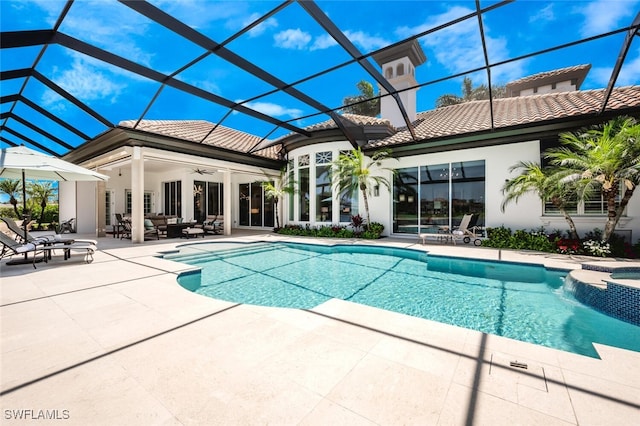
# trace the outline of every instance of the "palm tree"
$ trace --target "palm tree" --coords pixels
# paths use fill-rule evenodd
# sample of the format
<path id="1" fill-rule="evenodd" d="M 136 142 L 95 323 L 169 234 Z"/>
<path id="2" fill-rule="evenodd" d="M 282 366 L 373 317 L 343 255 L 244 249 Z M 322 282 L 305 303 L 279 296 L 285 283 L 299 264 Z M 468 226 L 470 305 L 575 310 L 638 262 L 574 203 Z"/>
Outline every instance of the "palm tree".
<path id="1" fill-rule="evenodd" d="M 365 80 L 363 80 L 356 84 L 360 94 L 343 98 L 343 106 L 342 111 L 345 113 L 349 113 L 375 117 L 380 114 L 380 100 L 376 96 L 373 85 Z"/>
<path id="2" fill-rule="evenodd" d="M 572 239 L 579 239 L 575 223 L 567 211 L 567 201 L 571 199 L 572 188 L 566 181 L 564 171 L 550 168 L 542 168 L 538 163 L 521 161 L 509 169 L 510 173 L 519 169 L 520 174 L 516 177 L 507 181 L 502 188 L 503 193 L 505 196 L 501 205 L 501 209 L 503 213 L 507 205 L 511 202 L 517 202 L 522 195 L 529 193 L 534 193 L 544 202 L 551 202 L 562 214 L 569 226 L 570 234 Z"/>
<path id="3" fill-rule="evenodd" d="M 273 200 L 276 218 L 276 228 L 280 229 L 279 213 L 279 209 L 278 205 L 280 200 L 284 195 L 295 193 L 295 182 L 291 181 L 287 172 L 287 168 L 285 167 L 280 170 L 280 173 L 278 179 L 274 181 L 271 180 L 262 182 L 262 186 L 264 190 L 265 198 Z"/>
<path id="4" fill-rule="evenodd" d="M 21 181 L 17 179 L 0 179 L 0 192 L 9 195 L 10 199 L 9 200 L 10 204 L 13 206 L 16 217 L 20 218 L 20 215 L 17 207 L 18 201 L 15 195 L 18 195 L 21 188 Z"/>
<path id="5" fill-rule="evenodd" d="M 482 84 L 474 89 L 472 79 L 466 76 L 463 80 L 462 89 L 462 96 L 458 96 L 454 94 L 446 94 L 442 95 L 436 99 L 436 108 L 439 108 L 447 106 L 454 105 L 477 100 L 485 100 L 489 99 L 489 90 L 487 85 Z M 502 98 L 506 96 L 506 86 L 492 86 L 492 91 L 493 98 Z"/>
<path id="6" fill-rule="evenodd" d="M 373 154 L 370 159 L 365 156 L 360 147 L 345 153 L 341 153 L 338 157 L 332 164 L 331 178 L 333 186 L 337 188 L 336 196 L 351 194 L 359 190 L 362 194 L 365 208 L 367 224 L 371 223 L 370 219 L 368 198 L 375 186 L 383 185 L 390 191 L 391 185 L 387 178 L 373 175 L 373 166 L 382 170 L 388 170 L 395 174 L 395 170 L 381 167 L 382 161 L 390 157 L 392 151 L 388 149 L 378 151 Z"/>
<path id="7" fill-rule="evenodd" d="M 38 182 L 36 181 L 30 183 L 28 189 L 29 194 L 35 201 L 40 203 L 41 211 L 40 216 L 38 220 L 38 224 L 42 224 L 44 219 L 45 211 L 46 206 L 49 200 L 56 194 L 57 190 L 58 189 L 53 186 L 53 182 L 49 181 L 42 181 Z"/>
<path id="8" fill-rule="evenodd" d="M 607 205 L 607 217 L 602 238 L 606 243 L 613 233 L 622 214 L 640 181 L 640 124 L 636 119 L 629 117 L 616 117 L 603 125 L 587 130 L 574 133 L 567 132 L 560 135 L 560 141 L 564 146 L 548 150 L 546 155 L 553 164 L 566 169 L 572 173 L 566 177 L 577 184 L 579 200 L 587 200 L 590 195 L 600 190 Z M 622 188 L 626 189 L 617 207 L 616 200 Z"/>

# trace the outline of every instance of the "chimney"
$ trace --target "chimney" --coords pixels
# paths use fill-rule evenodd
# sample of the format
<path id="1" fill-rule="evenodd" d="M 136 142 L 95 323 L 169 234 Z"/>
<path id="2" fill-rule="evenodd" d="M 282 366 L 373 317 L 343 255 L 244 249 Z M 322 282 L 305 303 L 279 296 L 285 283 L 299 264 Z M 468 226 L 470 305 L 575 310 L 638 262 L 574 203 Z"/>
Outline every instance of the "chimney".
<path id="1" fill-rule="evenodd" d="M 407 88 L 417 86 L 417 81 L 415 78 L 415 67 L 425 63 L 427 59 L 418 41 L 415 39 L 382 51 L 373 55 L 374 59 L 381 68 L 383 76 L 392 86 L 396 90 L 402 90 Z M 401 113 L 397 103 L 393 96 L 381 97 L 381 117 L 390 121 L 395 128 L 406 127 L 406 123 Z M 412 89 L 398 93 L 404 107 L 411 122 L 414 122 L 416 118 L 416 95 L 417 89 Z M 385 95 L 388 93 L 379 85 L 380 94 Z"/>

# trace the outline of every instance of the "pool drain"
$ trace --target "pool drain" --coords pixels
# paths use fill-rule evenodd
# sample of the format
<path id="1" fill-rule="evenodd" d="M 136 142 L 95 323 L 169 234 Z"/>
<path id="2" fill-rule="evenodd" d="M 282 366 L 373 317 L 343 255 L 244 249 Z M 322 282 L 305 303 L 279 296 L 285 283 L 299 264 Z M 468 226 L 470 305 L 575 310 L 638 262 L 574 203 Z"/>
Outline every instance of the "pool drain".
<path id="1" fill-rule="evenodd" d="M 510 361 L 510 367 L 512 367 L 522 369 L 528 369 L 528 365 L 525 363 L 520 362 L 516 361 Z"/>

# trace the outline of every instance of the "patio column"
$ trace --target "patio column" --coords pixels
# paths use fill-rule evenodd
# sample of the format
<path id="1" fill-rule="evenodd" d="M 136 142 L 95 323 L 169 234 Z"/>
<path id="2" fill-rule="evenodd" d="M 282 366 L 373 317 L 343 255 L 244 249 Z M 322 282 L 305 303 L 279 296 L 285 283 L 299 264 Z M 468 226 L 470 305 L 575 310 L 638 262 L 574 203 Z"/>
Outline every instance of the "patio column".
<path id="1" fill-rule="evenodd" d="M 223 234 L 227 236 L 231 236 L 232 220 L 232 199 L 231 176 L 231 172 L 227 170 L 223 175 L 224 201 L 224 215 Z"/>
<path id="2" fill-rule="evenodd" d="M 141 147 L 133 147 L 133 151 L 131 167 L 131 188 L 132 204 L 131 215 L 132 233 L 131 237 L 133 243 L 144 243 L 144 156 Z"/>

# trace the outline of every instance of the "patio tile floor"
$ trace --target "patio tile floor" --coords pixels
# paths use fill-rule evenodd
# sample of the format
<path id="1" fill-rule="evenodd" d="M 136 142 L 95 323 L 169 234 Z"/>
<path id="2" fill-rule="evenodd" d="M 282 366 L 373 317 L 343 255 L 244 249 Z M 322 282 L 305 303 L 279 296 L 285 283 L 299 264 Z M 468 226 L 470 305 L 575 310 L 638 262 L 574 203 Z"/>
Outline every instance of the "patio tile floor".
<path id="1" fill-rule="evenodd" d="M 460 424 L 629 425 L 640 419 L 640 353 L 597 345 L 603 359 L 595 359 L 334 299 L 308 311 L 237 304 L 203 297 L 186 291 L 175 282 L 178 273 L 190 267 L 156 257 L 159 252 L 172 250 L 186 240 L 159 240 L 138 245 L 108 237 L 100 239 L 93 265 L 83 264 L 79 256 L 33 267 L 0 265 L 1 397 L 3 424 L 22 424 L 17 416 L 66 416 L 64 424 L 289 424 L 312 425 L 337 424 L 359 425 L 388 424 L 452 425 Z M 433 253 L 539 263 L 571 269 L 579 267 L 582 259 L 472 247 L 417 244 L 417 240 L 386 239 L 375 244 L 426 249 Z M 277 240 L 273 234 L 234 232 L 234 237 L 208 236 L 204 240 Z M 508 360 L 527 362 L 531 368 L 524 372 L 507 367 Z"/>

